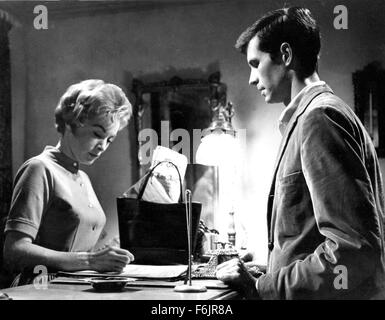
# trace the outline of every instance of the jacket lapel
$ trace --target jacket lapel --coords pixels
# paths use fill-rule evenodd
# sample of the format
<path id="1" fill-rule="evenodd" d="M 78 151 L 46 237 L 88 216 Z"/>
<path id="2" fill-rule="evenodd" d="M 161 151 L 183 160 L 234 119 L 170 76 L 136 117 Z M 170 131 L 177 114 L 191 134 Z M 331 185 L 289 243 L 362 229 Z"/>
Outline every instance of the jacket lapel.
<path id="1" fill-rule="evenodd" d="M 268 235 L 269 246 L 273 243 L 274 239 L 273 230 L 275 222 L 275 216 L 272 215 L 275 190 L 275 186 L 276 178 L 279 166 L 283 155 L 287 146 L 288 142 L 300 116 L 304 113 L 306 109 L 313 100 L 315 98 L 319 95 L 323 93 L 328 92 L 333 93 L 332 89 L 326 85 L 316 86 L 308 90 L 310 91 L 306 93 L 304 97 L 300 102 L 297 109 L 292 116 L 284 132 L 280 145 L 274 168 L 274 172 L 268 200 L 267 213 Z"/>

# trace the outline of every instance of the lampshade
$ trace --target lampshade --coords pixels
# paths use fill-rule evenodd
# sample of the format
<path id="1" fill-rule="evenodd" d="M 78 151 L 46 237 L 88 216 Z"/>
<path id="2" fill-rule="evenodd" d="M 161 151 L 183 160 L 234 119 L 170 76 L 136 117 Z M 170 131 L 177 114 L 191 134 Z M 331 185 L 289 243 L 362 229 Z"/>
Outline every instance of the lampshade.
<path id="1" fill-rule="evenodd" d="M 225 166 L 233 166 L 237 162 L 237 158 L 239 154 L 239 145 L 237 140 L 235 136 L 231 134 L 225 132 L 221 130 L 216 130 L 202 138 L 201 143 L 197 151 L 196 155 L 196 159 L 197 163 L 206 165 Z"/>

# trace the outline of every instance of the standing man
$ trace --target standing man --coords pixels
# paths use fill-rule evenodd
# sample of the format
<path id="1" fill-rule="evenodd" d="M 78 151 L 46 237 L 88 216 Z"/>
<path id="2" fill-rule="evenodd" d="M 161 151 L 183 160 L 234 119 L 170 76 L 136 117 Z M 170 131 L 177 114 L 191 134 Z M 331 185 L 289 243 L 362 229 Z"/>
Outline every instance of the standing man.
<path id="1" fill-rule="evenodd" d="M 241 291 L 249 299 L 372 299 L 385 297 L 384 234 L 384 203 L 381 174 L 375 150 L 370 137 L 352 110 L 318 77 L 317 64 L 320 47 L 319 27 L 308 9 L 293 7 L 269 12 L 243 32 L 236 43 L 236 48 L 246 55 L 251 70 L 249 83 L 257 88 L 268 103 L 284 102 L 285 107 L 280 118 L 279 126 L 282 136 L 269 197 L 267 218 L 269 255 L 266 273 L 255 272 L 254 263 L 235 259 L 218 265 L 217 278 Z"/>

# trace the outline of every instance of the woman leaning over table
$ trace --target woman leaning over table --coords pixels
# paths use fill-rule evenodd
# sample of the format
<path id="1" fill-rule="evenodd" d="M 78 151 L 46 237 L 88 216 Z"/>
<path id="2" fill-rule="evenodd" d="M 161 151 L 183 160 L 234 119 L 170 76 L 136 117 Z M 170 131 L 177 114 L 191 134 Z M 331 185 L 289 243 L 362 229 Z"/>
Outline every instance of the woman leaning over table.
<path id="1" fill-rule="evenodd" d="M 56 147 L 47 146 L 42 153 L 26 161 L 20 168 L 15 178 L 11 206 L 5 228 L 4 258 L 6 267 L 15 274 L 21 272 L 16 281 L 18 285 L 32 282 L 34 276 L 33 269 L 39 265 L 47 266 L 49 273 L 59 270 L 68 271 L 91 270 L 100 271 L 121 271 L 123 267 L 134 259 L 132 253 L 118 247 L 109 247 L 96 252 L 92 251 L 105 224 L 106 218 L 86 173 L 79 169 L 79 164 L 92 165 L 108 147 L 121 129 L 126 126 L 132 112 L 131 104 L 121 89 L 115 85 L 106 83 L 101 80 L 86 80 L 70 86 L 61 98 L 55 111 L 56 127 L 61 136 Z"/>

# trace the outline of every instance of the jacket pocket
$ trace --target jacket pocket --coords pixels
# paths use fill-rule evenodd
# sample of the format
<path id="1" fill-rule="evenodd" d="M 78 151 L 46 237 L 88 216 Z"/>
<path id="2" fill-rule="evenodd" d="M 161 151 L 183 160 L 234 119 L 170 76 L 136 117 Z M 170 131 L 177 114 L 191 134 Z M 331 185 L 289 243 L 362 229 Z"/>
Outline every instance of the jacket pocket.
<path id="1" fill-rule="evenodd" d="M 277 218 L 276 233 L 285 236 L 294 236 L 300 234 L 306 221 L 307 216 L 311 210 L 309 207 L 309 203 L 310 199 L 308 193 L 305 179 L 301 170 L 280 178 L 277 182 L 276 199 L 276 210 Z"/>

